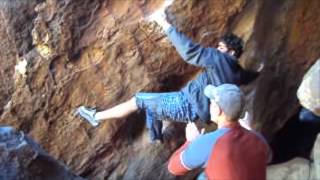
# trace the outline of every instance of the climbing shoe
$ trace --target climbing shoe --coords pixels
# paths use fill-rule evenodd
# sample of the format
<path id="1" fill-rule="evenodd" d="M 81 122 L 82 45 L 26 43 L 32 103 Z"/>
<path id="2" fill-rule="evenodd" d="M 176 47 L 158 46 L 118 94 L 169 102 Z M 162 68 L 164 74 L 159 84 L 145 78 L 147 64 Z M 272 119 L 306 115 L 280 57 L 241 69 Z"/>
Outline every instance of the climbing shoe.
<path id="1" fill-rule="evenodd" d="M 76 114 L 77 115 L 79 115 L 83 118 L 93 126 L 95 127 L 96 126 L 100 123 L 95 119 L 96 109 L 94 109 L 88 108 L 84 106 L 81 106 L 77 109 Z"/>

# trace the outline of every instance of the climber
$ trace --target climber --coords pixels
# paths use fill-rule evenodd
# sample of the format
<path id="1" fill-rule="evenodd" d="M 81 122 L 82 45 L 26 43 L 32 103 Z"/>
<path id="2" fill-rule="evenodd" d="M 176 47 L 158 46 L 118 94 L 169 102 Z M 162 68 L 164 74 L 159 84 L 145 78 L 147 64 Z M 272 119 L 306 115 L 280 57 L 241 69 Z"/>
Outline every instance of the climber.
<path id="1" fill-rule="evenodd" d="M 258 134 L 241 127 L 238 121 L 244 106 L 244 96 L 240 89 L 235 85 L 229 84 L 225 84 L 218 86 L 208 85 L 203 92 L 210 100 L 210 110 L 211 120 L 217 124 L 218 129 L 212 132 L 204 134 L 199 133 L 198 129 L 194 123 L 189 123 L 186 127 L 185 131 L 186 135 L 186 141 L 171 157 L 168 164 L 168 171 L 176 176 L 183 175 L 189 171 L 198 168 L 204 168 L 204 172 L 199 175 L 198 179 L 224 179 L 241 180 L 254 179 L 261 180 L 266 179 L 266 169 L 269 153 L 269 147 L 265 140 Z"/>
<path id="2" fill-rule="evenodd" d="M 122 118 L 140 109 L 146 111 L 146 123 L 152 141 L 162 139 L 162 123 L 160 120 L 166 119 L 182 123 L 193 122 L 198 118 L 203 122 L 209 122 L 209 100 L 204 96 L 203 91 L 204 87 L 209 84 L 219 85 L 225 83 L 238 84 L 236 85 L 245 84 L 251 81 L 259 74 L 255 72 L 249 72 L 242 69 L 237 60 L 241 55 L 243 51 L 243 40 L 231 33 L 228 33 L 222 37 L 215 48 L 205 48 L 198 44 L 194 44 L 191 40 L 178 31 L 167 22 L 165 15 L 164 15 L 152 20 L 161 26 L 165 31 L 169 39 L 178 52 L 186 62 L 196 66 L 204 68 L 203 72 L 197 76 L 197 78 L 191 81 L 181 90 L 176 92 L 162 93 L 152 93 L 140 92 L 136 94 L 129 100 L 109 109 L 99 112 L 95 109 L 89 108 L 81 105 L 77 110 L 77 114 L 96 127 L 102 120 Z"/>

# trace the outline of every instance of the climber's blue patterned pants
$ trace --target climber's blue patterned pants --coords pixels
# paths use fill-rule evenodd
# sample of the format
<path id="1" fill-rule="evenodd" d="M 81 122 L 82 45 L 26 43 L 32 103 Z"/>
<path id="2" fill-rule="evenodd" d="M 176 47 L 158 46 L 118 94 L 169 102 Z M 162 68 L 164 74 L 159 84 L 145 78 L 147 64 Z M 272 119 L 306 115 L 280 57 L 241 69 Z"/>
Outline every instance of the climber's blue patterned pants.
<path id="1" fill-rule="evenodd" d="M 157 139 L 162 139 L 162 124 L 161 120 L 169 120 L 177 122 L 182 122 L 186 123 L 191 121 L 195 121 L 197 117 L 196 112 L 192 106 L 187 100 L 185 96 L 184 96 L 182 92 L 158 93 L 144 93 L 142 92 L 135 95 L 137 105 L 140 109 L 144 109 L 146 112 L 146 123 L 148 130 L 149 128 L 150 136 L 151 140 L 153 141 Z"/>
<path id="2" fill-rule="evenodd" d="M 316 115 L 311 111 L 305 108 L 302 108 L 300 111 L 299 116 L 299 120 L 302 122 L 320 122 L 320 117 Z"/>

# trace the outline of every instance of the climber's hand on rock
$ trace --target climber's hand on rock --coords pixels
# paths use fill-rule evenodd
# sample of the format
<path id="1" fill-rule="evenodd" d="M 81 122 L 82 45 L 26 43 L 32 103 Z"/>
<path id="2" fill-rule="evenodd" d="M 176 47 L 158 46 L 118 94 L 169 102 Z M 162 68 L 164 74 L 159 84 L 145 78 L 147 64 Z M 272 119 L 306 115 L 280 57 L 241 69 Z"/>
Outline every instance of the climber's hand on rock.
<path id="1" fill-rule="evenodd" d="M 159 25 L 165 30 L 166 30 L 171 26 L 168 22 L 166 18 L 166 14 L 165 12 L 166 8 L 172 4 L 174 0 L 165 0 L 162 6 L 162 7 L 152 14 L 147 18 L 147 21 L 151 22 L 155 22 Z"/>
<path id="2" fill-rule="evenodd" d="M 175 0 L 173 0 L 164 0 L 164 8 L 166 8 L 170 6 L 170 4 L 171 6 L 174 1 Z"/>
<path id="3" fill-rule="evenodd" d="M 185 132 L 186 130 L 186 140 L 188 141 L 192 141 L 202 134 L 204 133 L 204 129 L 201 130 L 201 134 L 199 131 L 195 123 L 191 122 L 187 124 L 186 127 Z"/>

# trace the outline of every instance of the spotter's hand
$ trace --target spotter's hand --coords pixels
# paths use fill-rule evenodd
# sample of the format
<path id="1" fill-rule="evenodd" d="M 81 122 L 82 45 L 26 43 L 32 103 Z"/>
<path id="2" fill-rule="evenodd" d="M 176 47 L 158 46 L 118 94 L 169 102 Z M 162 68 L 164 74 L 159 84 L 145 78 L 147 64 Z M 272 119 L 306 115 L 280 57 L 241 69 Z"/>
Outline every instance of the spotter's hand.
<path id="1" fill-rule="evenodd" d="M 202 134 L 204 133 L 204 129 L 201 130 L 201 134 L 199 131 L 195 123 L 191 122 L 192 123 L 188 123 L 186 126 L 185 132 L 186 134 L 186 140 L 188 141 L 192 141 Z"/>

